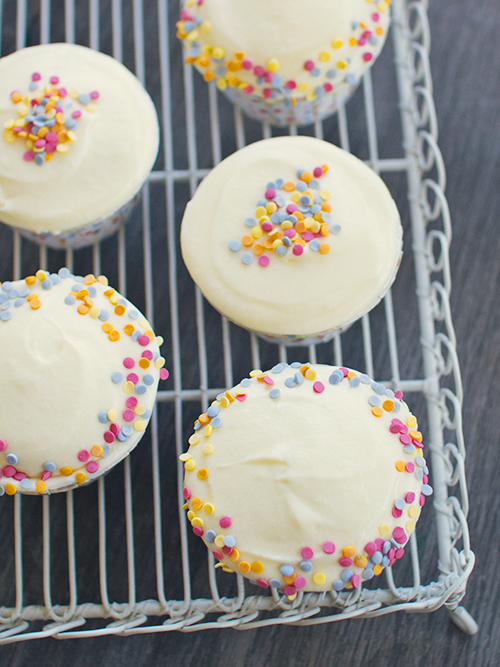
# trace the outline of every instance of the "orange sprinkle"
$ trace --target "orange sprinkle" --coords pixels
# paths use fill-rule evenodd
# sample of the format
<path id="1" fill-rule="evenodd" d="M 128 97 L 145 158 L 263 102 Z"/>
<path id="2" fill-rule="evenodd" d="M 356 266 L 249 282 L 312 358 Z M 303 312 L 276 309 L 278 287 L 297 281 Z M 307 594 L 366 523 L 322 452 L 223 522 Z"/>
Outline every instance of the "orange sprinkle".
<path id="1" fill-rule="evenodd" d="M 389 412 L 393 411 L 393 410 L 395 406 L 394 402 L 391 400 L 385 400 L 382 406 L 385 411 Z"/>
<path id="2" fill-rule="evenodd" d="M 249 572 L 251 568 L 250 564 L 248 562 L 244 561 L 243 561 L 239 563 L 238 568 L 239 572 L 243 574 L 245 574 Z"/>
<path id="3" fill-rule="evenodd" d="M 226 390 L 225 395 L 231 403 L 235 400 L 233 395 L 228 391 L 227 392 Z"/>
<path id="4" fill-rule="evenodd" d="M 259 243 L 256 243 L 253 247 L 252 249 L 254 254 L 258 256 L 262 255 L 263 254 L 265 249 L 263 245 Z"/>
<path id="5" fill-rule="evenodd" d="M 78 313 L 82 315 L 86 315 L 89 311 L 90 310 L 89 307 L 83 304 L 80 304 L 77 309 Z"/>
<path id="6" fill-rule="evenodd" d="M 196 62 L 196 58 L 189 56 L 185 59 L 186 64 L 191 65 L 195 63 Z"/>
<path id="7" fill-rule="evenodd" d="M 263 244 L 266 249 L 271 249 L 273 246 L 273 242 L 271 239 L 267 238 L 266 237 Z"/>
<path id="8" fill-rule="evenodd" d="M 417 431 L 410 431 L 409 434 L 409 436 L 413 439 L 417 440 L 418 442 L 422 442 L 423 437 L 421 432 Z"/>
<path id="9" fill-rule="evenodd" d="M 151 342 L 152 341 L 154 340 L 155 336 L 152 330 L 149 329 L 144 332 L 144 335 L 148 336 Z"/>
<path id="10" fill-rule="evenodd" d="M 300 234 L 302 234 L 305 230 L 306 232 L 306 227 L 304 223 L 301 221 L 300 221 L 296 223 L 295 227 L 295 231 Z"/>
<path id="11" fill-rule="evenodd" d="M 293 584 L 294 580 L 296 579 L 296 575 L 294 571 L 291 576 L 284 576 L 284 579 L 287 584 Z"/>
<path id="12" fill-rule="evenodd" d="M 324 255 L 328 254 L 330 251 L 330 247 L 328 243 L 324 243 L 320 245 L 319 252 Z"/>
<path id="13" fill-rule="evenodd" d="M 310 367 L 306 365 L 303 365 L 300 369 L 300 371 L 303 376 L 305 376 L 305 374 Z"/>
<path id="14" fill-rule="evenodd" d="M 328 165 L 324 164 L 323 166 L 322 164 L 323 174 L 323 175 L 326 174 L 329 168 Z"/>
<path id="15" fill-rule="evenodd" d="M 47 153 L 45 156 L 45 161 L 47 161 L 47 162 L 51 160 L 52 160 L 54 154 L 52 153 Z"/>
<path id="16" fill-rule="evenodd" d="M 204 68 L 208 66 L 210 62 L 209 58 L 203 56 L 198 58 L 197 63 L 199 66 Z"/>
<path id="17" fill-rule="evenodd" d="M 146 369 L 149 368 L 150 364 L 150 361 L 146 358 L 141 358 L 138 363 L 139 363 L 139 365 L 142 369 Z"/>
<path id="18" fill-rule="evenodd" d="M 396 469 L 400 472 L 404 472 L 406 468 L 405 463 L 404 461 L 398 460 L 395 465 Z"/>
<path id="19" fill-rule="evenodd" d="M 125 306 L 121 305 L 117 305 L 114 309 L 115 314 L 119 316 L 123 316 L 126 311 L 126 310 Z"/>
<path id="20" fill-rule="evenodd" d="M 31 309 L 36 310 L 40 308 L 41 307 L 41 303 L 39 299 L 37 297 L 30 302 L 30 305 Z"/>
<path id="21" fill-rule="evenodd" d="M 202 413 L 199 417 L 199 422 L 204 425 L 209 424 L 211 420 L 211 419 L 208 414 L 204 413 Z"/>
<path id="22" fill-rule="evenodd" d="M 207 469 L 205 468 L 200 468 L 197 473 L 197 477 L 201 480 L 203 480 L 207 479 L 209 474 Z"/>
<path id="23" fill-rule="evenodd" d="M 84 300 L 85 297 L 90 296 L 89 291 L 85 289 L 81 289 L 83 290 L 79 290 L 76 296 L 77 299 L 80 300 Z"/>
<path id="24" fill-rule="evenodd" d="M 235 548 L 233 548 L 233 550 L 229 556 L 230 559 L 235 562 L 239 560 L 240 555 L 239 551 Z"/>
<path id="25" fill-rule="evenodd" d="M 113 329 L 113 326 L 109 323 L 105 323 L 102 325 L 102 329 L 104 332 L 109 334 Z"/>
<path id="26" fill-rule="evenodd" d="M 349 380 L 353 377 L 355 377 L 358 375 L 353 371 L 349 371 L 349 372 L 347 376 L 347 377 Z"/>
<path id="27" fill-rule="evenodd" d="M 35 276 L 29 276 L 25 278 L 25 283 L 26 281 L 27 285 L 31 285 L 35 283 L 36 279 Z"/>
<path id="28" fill-rule="evenodd" d="M 102 456 L 103 452 L 103 448 L 99 445 L 93 445 L 90 451 L 91 455 L 95 457 L 99 457 Z"/>
<path id="29" fill-rule="evenodd" d="M 108 337 L 111 342 L 115 342 L 119 340 L 120 338 L 120 334 L 117 330 L 113 330 L 109 333 Z"/>
<path id="30" fill-rule="evenodd" d="M 327 202 L 322 202 L 321 207 L 322 211 L 327 212 L 331 212 L 331 205 Z"/>
<path id="31" fill-rule="evenodd" d="M 111 288 L 104 292 L 104 296 L 108 297 L 108 298 L 114 294 L 115 292 L 115 290 Z"/>
<path id="32" fill-rule="evenodd" d="M 128 324 L 124 326 L 124 332 L 126 335 L 131 336 L 133 333 L 135 329 L 133 325 L 129 324 Z"/>
<path id="33" fill-rule="evenodd" d="M 15 92 L 11 93 L 11 100 L 16 104 L 22 101 L 22 94 L 18 91 L 13 91 Z"/>
<path id="34" fill-rule="evenodd" d="M 85 304 L 86 305 L 90 308 L 93 307 L 94 303 L 90 296 L 86 296 L 83 300 Z"/>
<path id="35" fill-rule="evenodd" d="M 302 221 L 304 218 L 303 213 L 299 211 L 295 211 L 294 214 L 296 218 L 297 216 L 298 221 Z"/>
<path id="36" fill-rule="evenodd" d="M 209 71 L 206 71 L 203 76 L 204 80 L 208 82 L 213 80 L 214 79 L 214 75 L 213 72 Z"/>
<path id="37" fill-rule="evenodd" d="M 379 407 L 373 407 L 371 411 L 374 416 L 377 417 L 381 417 L 383 413 L 383 410 Z"/>
<path id="38" fill-rule="evenodd" d="M 321 225 L 321 233 L 323 237 L 327 237 L 329 235 L 330 231 L 327 224 L 323 224 L 325 225 Z"/>
<path id="39" fill-rule="evenodd" d="M 38 298 L 38 295 L 33 293 L 27 296 L 27 301 L 30 302 L 33 300 Z"/>
<path id="40" fill-rule="evenodd" d="M 253 237 L 250 235 L 244 235 L 242 238 L 242 244 L 247 247 L 251 246 L 253 242 Z"/>
<path id="41" fill-rule="evenodd" d="M 65 476 L 68 476 L 72 474 L 73 473 L 73 469 L 71 467 L 67 466 L 60 468 L 60 473 Z"/>
<path id="42" fill-rule="evenodd" d="M 298 238 L 295 242 L 303 247 L 305 247 L 306 243 L 302 238 Z"/>
<path id="43" fill-rule="evenodd" d="M 107 286 L 108 284 L 108 280 L 104 275 L 100 275 L 97 279 L 98 282 L 102 284 Z"/>
<path id="44" fill-rule="evenodd" d="M 283 189 L 288 192 L 293 192 L 295 189 L 295 184 L 292 182 L 288 182 L 284 184 Z"/>
<path id="45" fill-rule="evenodd" d="M 313 175 L 309 172 L 305 172 L 301 175 L 300 180 L 301 180 L 307 183 L 308 183 L 313 179 Z"/>
<path id="46" fill-rule="evenodd" d="M 83 280 L 83 284 L 88 285 L 92 285 L 96 280 L 93 274 L 89 274 L 85 276 Z"/>

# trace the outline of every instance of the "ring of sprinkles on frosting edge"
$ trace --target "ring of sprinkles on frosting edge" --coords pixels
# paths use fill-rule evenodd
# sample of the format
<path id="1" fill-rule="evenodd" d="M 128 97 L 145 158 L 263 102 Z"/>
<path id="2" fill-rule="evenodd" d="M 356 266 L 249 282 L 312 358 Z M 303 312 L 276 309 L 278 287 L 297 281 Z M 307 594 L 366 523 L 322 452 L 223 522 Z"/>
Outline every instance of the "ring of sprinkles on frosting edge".
<path id="1" fill-rule="evenodd" d="M 255 118 L 283 125 L 293 123 L 304 124 L 333 113 L 340 102 L 349 97 L 357 86 L 363 73 L 374 61 L 384 44 L 388 30 L 390 1 L 359 0 L 354 3 L 331 0 L 309 8 L 309 22 L 316 28 L 311 34 L 302 20 L 297 21 L 297 12 L 304 11 L 299 3 L 282 2 L 282 12 L 275 6 L 271 8 L 265 4 L 237 7 L 212 0 L 185 0 L 177 26 L 177 36 L 183 42 L 187 64 L 195 66 L 207 82 L 213 81 L 233 101 L 239 101 L 244 111 Z M 263 35 L 259 43 L 255 41 L 255 33 Z"/>
<path id="2" fill-rule="evenodd" d="M 0 494 L 42 494 L 65 490 L 87 483 L 108 471 L 135 447 L 144 433 L 154 407 L 158 382 L 169 377 L 158 348 L 164 340 L 155 335 L 148 321 L 130 302 L 109 286 L 105 276 L 75 276 L 65 267 L 57 273 L 42 271 L 18 281 L 0 283 L 0 396 Z"/>
<path id="3" fill-rule="evenodd" d="M 266 373 L 256 369 L 236 386 L 220 395 L 196 421 L 187 452 L 179 456 L 185 467 L 184 495 L 185 507 L 194 534 L 202 538 L 224 571 L 241 573 L 263 588 L 275 587 L 293 600 L 298 591 L 337 591 L 355 588 L 400 560 L 427 497 L 432 494 L 417 420 L 403 400 L 403 392 L 390 390 L 367 375 L 346 368 L 295 362 L 289 365 L 283 361 Z"/>

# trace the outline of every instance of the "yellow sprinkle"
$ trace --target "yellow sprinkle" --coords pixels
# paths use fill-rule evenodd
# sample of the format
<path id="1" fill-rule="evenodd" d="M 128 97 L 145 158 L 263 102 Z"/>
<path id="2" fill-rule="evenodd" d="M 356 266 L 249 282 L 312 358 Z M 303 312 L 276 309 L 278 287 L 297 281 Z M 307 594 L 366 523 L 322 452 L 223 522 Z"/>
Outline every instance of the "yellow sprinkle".
<path id="1" fill-rule="evenodd" d="M 214 544 L 218 547 L 223 547 L 224 545 L 224 537 L 223 535 L 219 535 L 215 537 Z"/>
<path id="2" fill-rule="evenodd" d="M 276 59 L 272 59 L 267 61 L 266 65 L 267 69 L 271 72 L 275 72 L 278 71 L 280 64 L 279 66 L 279 61 Z"/>
<path id="3" fill-rule="evenodd" d="M 192 526 L 196 526 L 202 528 L 203 528 L 203 519 L 200 518 L 200 517 L 196 517 L 191 521 Z"/>
<path id="4" fill-rule="evenodd" d="M 93 445 L 90 451 L 91 455 L 95 457 L 99 457 L 102 456 L 103 452 L 103 448 L 99 445 Z"/>
<path id="5" fill-rule="evenodd" d="M 186 452 L 187 453 L 184 453 L 179 456 L 179 460 L 182 462 L 185 462 L 191 459 L 192 458 L 190 454 Z"/>
<path id="6" fill-rule="evenodd" d="M 411 428 L 415 428 L 417 425 L 417 420 L 415 416 L 414 415 L 410 415 L 407 419 L 406 422 L 407 426 Z"/>
<path id="7" fill-rule="evenodd" d="M 214 450 L 214 446 L 209 443 L 205 443 L 202 448 L 202 452 L 207 455 L 211 454 Z"/>
<path id="8" fill-rule="evenodd" d="M 415 529 L 415 522 L 411 520 L 410 520 L 406 522 L 405 526 L 406 530 L 408 533 L 412 533 Z"/>
<path id="9" fill-rule="evenodd" d="M 315 379 L 316 379 L 316 371 L 312 370 L 314 369 L 309 368 L 305 373 L 304 375 L 306 379 L 312 381 Z"/>
<path id="10" fill-rule="evenodd" d="M 89 316 L 93 319 L 97 319 L 99 316 L 101 311 L 99 310 L 101 309 L 95 306 L 89 310 Z"/>
<path id="11" fill-rule="evenodd" d="M 191 510 L 190 509 L 187 513 L 187 519 L 190 521 L 192 521 L 195 517 L 196 516 L 194 512 Z"/>
<path id="12" fill-rule="evenodd" d="M 207 479 L 209 474 L 207 469 L 205 468 L 200 468 L 197 473 L 197 477 L 201 480 L 205 480 Z"/>
<path id="13" fill-rule="evenodd" d="M 379 564 L 375 564 L 373 568 L 374 575 L 377 576 L 383 571 L 383 567 L 381 563 L 377 563 Z"/>
<path id="14" fill-rule="evenodd" d="M 116 410 L 112 409 L 110 409 L 107 414 L 109 422 L 115 422 L 118 418 L 118 414 Z"/>
<path id="15" fill-rule="evenodd" d="M 329 61 L 331 56 L 330 55 L 327 51 L 321 51 L 319 55 L 319 60 L 322 62 L 327 62 Z"/>
<path id="16" fill-rule="evenodd" d="M 139 416 L 142 416 L 146 411 L 146 407 L 142 404 L 138 404 L 134 409 L 134 413 Z"/>
<path id="17" fill-rule="evenodd" d="M 282 223 L 281 224 L 281 229 L 284 231 L 293 227 L 293 223 L 288 220 L 287 220 Z"/>
<path id="18" fill-rule="evenodd" d="M 155 367 L 159 369 L 161 369 L 165 364 L 165 359 L 162 357 L 158 357 L 155 361 Z"/>
<path id="19" fill-rule="evenodd" d="M 42 270 L 38 270 L 35 275 L 41 283 L 42 282 L 47 278 L 47 274 Z"/>
<path id="20" fill-rule="evenodd" d="M 76 482 L 79 484 L 81 484 L 85 482 L 87 478 L 86 474 L 80 471 L 81 472 L 76 473 L 75 478 Z"/>
<path id="21" fill-rule="evenodd" d="M 128 381 L 124 383 L 122 388 L 125 393 L 130 394 L 134 391 L 134 385 L 132 382 Z"/>
<path id="22" fill-rule="evenodd" d="M 255 369 L 251 371 L 249 375 L 251 378 L 255 377 L 259 375 L 262 375 L 262 370 L 259 369 Z"/>
<path id="23" fill-rule="evenodd" d="M 272 201 L 266 204 L 266 210 L 268 214 L 271 214 L 277 211 L 277 206 L 274 201 L 273 203 Z"/>
<path id="24" fill-rule="evenodd" d="M 13 495 L 16 493 L 16 489 L 15 485 L 11 483 L 7 483 L 4 488 L 7 495 Z"/>
<path id="25" fill-rule="evenodd" d="M 222 396 L 220 400 L 220 405 L 222 408 L 226 408 L 229 407 L 230 403 L 229 399 L 225 396 Z"/>
<path id="26" fill-rule="evenodd" d="M 219 78 L 216 82 L 217 87 L 219 90 L 223 90 L 227 89 L 227 83 L 225 79 L 223 78 Z"/>
<path id="27" fill-rule="evenodd" d="M 251 567 L 249 563 L 245 561 L 243 561 L 239 563 L 238 568 L 239 572 L 243 574 L 247 574 L 250 571 Z"/>
<path id="28" fill-rule="evenodd" d="M 411 506 L 408 511 L 408 515 L 412 518 L 418 518 L 420 514 L 420 508 L 416 506 Z"/>
<path id="29" fill-rule="evenodd" d="M 298 204 L 300 200 L 300 193 L 297 191 L 295 191 L 292 193 L 290 198 L 293 203 Z"/>
<path id="30" fill-rule="evenodd" d="M 67 466 L 60 468 L 60 473 L 64 476 L 69 476 L 73 473 L 73 469 L 71 467 Z"/>
<path id="31" fill-rule="evenodd" d="M 135 430 L 138 432 L 144 431 L 146 427 L 146 422 L 142 420 L 136 420 L 133 425 L 134 430 Z"/>
<path id="32" fill-rule="evenodd" d="M 326 581 L 326 577 L 323 573 L 319 572 L 318 572 L 313 575 L 312 579 L 314 584 L 319 585 L 323 585 Z"/>
<path id="33" fill-rule="evenodd" d="M 58 144 L 56 148 L 57 151 L 61 153 L 64 153 L 68 151 L 68 145 L 66 144 Z"/>
<path id="34" fill-rule="evenodd" d="M 297 89 L 301 92 L 307 92 L 309 89 L 309 84 L 305 83 L 302 83 L 298 85 Z"/>
<path id="35" fill-rule="evenodd" d="M 264 567 L 262 563 L 259 561 L 253 561 L 251 565 L 251 570 L 256 573 L 258 574 L 263 572 L 264 571 Z"/>
<path id="36" fill-rule="evenodd" d="M 195 460 L 191 458 L 191 459 L 186 462 L 184 468 L 185 466 L 185 470 L 190 471 L 194 470 L 194 469 L 196 466 Z"/>
<path id="37" fill-rule="evenodd" d="M 15 134 L 11 131 L 6 131 L 4 134 L 4 138 L 7 143 L 14 143 L 16 139 L 16 138 Z"/>
<path id="38" fill-rule="evenodd" d="M 98 108 L 96 104 L 92 102 L 86 105 L 86 110 L 90 113 L 94 113 L 96 112 Z M 68 131 L 68 137 L 70 133 Z M 73 138 L 72 140 L 74 140 Z"/>
<path id="39" fill-rule="evenodd" d="M 217 47 L 213 49 L 213 58 L 217 60 L 221 59 L 224 55 L 225 52 L 223 48 L 221 47 Z"/>
<path id="40" fill-rule="evenodd" d="M 389 534 L 390 530 L 390 529 L 389 525 L 385 524 L 381 524 L 378 529 L 381 536 L 385 536 Z"/>
<path id="41" fill-rule="evenodd" d="M 14 119 L 9 119 L 3 123 L 3 128 L 7 130 L 11 130 L 14 126 Z"/>
<path id="42" fill-rule="evenodd" d="M 116 305 L 119 299 L 119 295 L 115 292 L 109 296 L 109 301 L 114 305 Z"/>
<path id="43" fill-rule="evenodd" d="M 200 437 L 198 433 L 193 433 L 188 440 L 188 442 L 189 444 L 194 446 L 195 445 L 199 442 L 200 438 Z"/>
<path id="44" fill-rule="evenodd" d="M 332 194 L 328 191 L 325 190 L 321 191 L 320 192 L 320 196 L 324 201 L 330 199 L 331 195 Z"/>
<path id="45" fill-rule="evenodd" d="M 211 435 L 213 431 L 213 427 L 209 424 L 205 427 L 204 432 L 204 437 L 207 438 Z"/>
<path id="46" fill-rule="evenodd" d="M 203 510 L 209 515 L 215 514 L 214 513 L 215 509 L 213 505 L 210 503 L 205 503 L 203 506 Z"/>
<path id="47" fill-rule="evenodd" d="M 67 137 L 73 142 L 75 142 L 77 139 L 77 135 L 71 130 L 67 132 Z"/>
<path id="48" fill-rule="evenodd" d="M 252 237 L 256 239 L 258 239 L 262 237 L 264 233 L 261 227 L 257 225 L 256 226 L 252 228 L 251 233 Z"/>
<path id="49" fill-rule="evenodd" d="M 331 42 L 331 44 L 332 48 L 337 50 L 337 49 L 341 48 L 343 44 L 341 40 L 335 40 Z"/>
<path id="50" fill-rule="evenodd" d="M 192 506 L 194 510 L 200 510 L 203 505 L 203 501 L 198 497 L 194 497 L 191 502 Z"/>

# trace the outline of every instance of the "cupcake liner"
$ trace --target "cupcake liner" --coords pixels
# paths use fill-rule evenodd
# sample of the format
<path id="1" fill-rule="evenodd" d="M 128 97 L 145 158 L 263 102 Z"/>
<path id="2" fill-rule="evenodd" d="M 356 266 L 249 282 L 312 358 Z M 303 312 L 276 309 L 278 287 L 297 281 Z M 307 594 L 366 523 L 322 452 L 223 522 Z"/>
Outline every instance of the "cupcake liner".
<path id="1" fill-rule="evenodd" d="M 115 211 L 99 220 L 83 225 L 65 230 L 57 234 L 46 232 L 36 232 L 9 225 L 12 229 L 17 230 L 22 236 L 38 244 L 42 245 L 55 249 L 63 250 L 70 249 L 78 249 L 102 240 L 114 234 L 118 229 L 122 225 L 126 222 L 139 200 L 143 185 L 140 190 L 128 201 Z"/>

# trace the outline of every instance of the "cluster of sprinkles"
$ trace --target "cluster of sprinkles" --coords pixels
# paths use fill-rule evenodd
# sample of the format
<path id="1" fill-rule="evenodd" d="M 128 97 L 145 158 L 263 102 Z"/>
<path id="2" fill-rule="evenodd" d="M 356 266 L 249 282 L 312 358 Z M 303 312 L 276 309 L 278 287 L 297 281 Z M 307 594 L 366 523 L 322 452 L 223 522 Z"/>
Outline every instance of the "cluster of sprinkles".
<path id="1" fill-rule="evenodd" d="M 248 96 L 262 97 L 272 103 L 283 102 L 295 106 L 298 100 L 314 101 L 333 91 L 335 87 L 343 83 L 355 85 L 359 78 L 348 69 L 353 59 L 369 64 L 372 60 L 386 31 L 381 24 L 381 15 L 387 12 L 392 0 L 366 1 L 374 7 L 366 21 L 352 20 L 351 33 L 341 39 L 335 38 L 313 57 L 303 62 L 301 76 L 289 79 L 280 75 L 280 61 L 274 57 L 263 63 L 258 63 L 242 50 L 227 54 L 222 46 L 210 43 L 208 36 L 212 29 L 211 22 L 202 18 L 198 9 L 204 2 L 199 0 L 186 0 L 177 25 L 177 36 L 184 42 L 187 64 L 195 65 L 201 70 L 206 81 L 215 80 L 218 88 L 222 90 L 229 88 L 235 89 Z"/>
<path id="2" fill-rule="evenodd" d="M 338 234 L 341 230 L 340 225 L 331 223 L 331 206 L 328 202 L 331 196 L 330 192 L 321 188 L 320 179 L 328 170 L 327 164 L 314 168 L 311 172 L 301 169 L 297 170 L 297 182 L 285 181 L 280 177 L 274 182 L 267 183 L 263 198 L 258 201 L 254 216 L 245 218 L 244 224 L 249 228 L 249 232 L 242 237 L 241 241 L 234 239 L 229 242 L 229 250 L 236 253 L 243 249 L 240 259 L 242 263 L 248 265 L 256 257 L 259 265 L 264 268 L 269 266 L 271 257 L 283 258 L 290 252 L 296 257 L 300 257 L 307 246 L 311 251 L 324 255 L 330 253 L 330 244 L 324 241 L 331 233 Z"/>
<path id="3" fill-rule="evenodd" d="M 314 585 L 323 586 L 328 577 L 315 566 L 315 552 L 328 555 L 337 560 L 342 569 L 340 577 L 332 582 L 332 590 L 336 592 L 357 588 L 361 583 L 381 574 L 385 567 L 390 567 L 404 555 L 404 547 L 415 527 L 426 497 L 434 492 L 428 482 L 428 468 L 422 455 L 423 451 L 422 437 L 415 416 L 410 414 L 405 423 L 396 417 L 391 420 L 389 432 L 399 439 L 404 453 L 413 457 L 413 461 L 398 460 L 395 465 L 397 472 L 412 474 L 422 483 L 420 497 L 411 490 L 394 500 L 392 516 L 403 523 L 391 529 L 387 522 L 378 525 L 378 535 L 359 549 L 351 544 L 339 547 L 331 539 L 317 545 L 302 545 L 297 549 L 297 563 L 283 563 L 278 566 L 282 578 L 265 578 L 265 565 L 258 560 L 250 562 L 242 559 L 236 539 L 230 530 L 234 519 L 223 513 L 218 522 L 218 530 L 206 529 L 204 518 L 215 514 L 217 509 L 213 504 L 193 495 L 186 478 L 183 493 L 187 515 L 195 535 L 203 538 L 224 571 L 235 572 L 223 560 L 226 556 L 235 564 L 238 572 L 245 575 L 252 573 L 260 575 L 255 582 L 262 588 L 272 587 L 281 590 L 291 600 L 307 585 L 307 576 Z M 206 458 L 215 450 L 209 439 L 214 430 L 222 426 L 224 409 L 245 401 L 247 397 L 246 391 L 255 381 L 268 391 L 269 398 L 275 400 L 282 396 L 272 376 L 287 372 L 284 386 L 290 390 L 309 381 L 313 394 L 322 394 L 327 388 L 323 382 L 317 380 L 317 374 L 310 364 L 280 362 L 268 372 L 255 369 L 233 389 L 219 394 L 207 410 L 195 421 L 193 434 L 188 440 L 191 450 L 179 456 L 187 472 L 196 472 L 197 479 L 204 481 L 210 477 Z M 381 383 L 375 382 L 367 375 L 341 367 L 334 370 L 327 381 L 332 387 L 344 382 L 354 389 L 361 385 L 369 385 L 373 392 L 368 399 L 367 406 L 373 416 L 379 418 L 386 413 L 396 413 L 401 411 L 403 395 L 401 391 L 393 391 Z M 200 444 L 203 463 L 200 467 L 192 454 L 192 448 Z"/>
<path id="4" fill-rule="evenodd" d="M 17 117 L 9 119 L 3 123 L 5 141 L 12 144 L 18 139 L 24 141 L 26 150 L 23 155 L 24 160 L 41 166 L 53 159 L 56 153 L 64 154 L 68 151 L 71 144 L 77 140 L 76 127 L 84 109 L 91 114 L 97 110 L 96 102 L 99 97 L 99 92 L 81 93 L 76 90 L 69 91 L 61 85 L 59 76 L 51 76 L 47 85 L 43 86 L 41 73 L 36 72 L 31 75 L 31 81 L 28 87 L 28 93 L 24 94 L 18 90 L 12 92 L 10 96 L 12 102 L 16 105 Z"/>
<path id="5" fill-rule="evenodd" d="M 165 360 L 158 352 L 147 349 L 153 341 L 160 347 L 163 343 L 163 338 L 154 335 L 147 320 L 112 288 L 103 292 L 111 304 L 109 310 L 96 307 L 92 299 L 97 296 L 96 283 L 108 287 L 107 277 L 89 274 L 84 277 L 74 275 L 66 268 L 61 268 L 58 273 L 49 273 L 40 269 L 36 274 L 25 278 L 26 287 L 20 289 L 8 281 L 0 284 L 0 321 L 10 321 L 14 309 L 27 304 L 33 310 L 38 310 L 44 302 L 32 289 L 49 290 L 65 279 L 75 280 L 71 290 L 63 302 L 69 306 L 77 305 L 77 312 L 83 316 L 87 315 L 98 323 L 103 322 L 101 328 L 111 342 L 120 340 L 120 331 L 107 323 L 111 313 L 124 318 L 123 333 L 137 343 L 137 355 L 123 357 L 122 368 L 112 373 L 110 382 L 121 385 L 124 393 L 122 409 L 108 408 L 99 411 L 95 418 L 103 425 L 103 442 L 77 452 L 78 461 L 82 464 L 82 469 L 75 470 L 69 466 L 58 467 L 54 461 L 43 462 L 43 472 L 33 486 L 40 495 L 47 492 L 47 480 L 55 473 L 67 477 L 74 474 L 76 483 L 80 485 L 86 482 L 89 474 L 95 474 L 100 468 L 99 459 L 109 456 L 113 443 L 124 443 L 135 433 L 144 432 L 152 411 L 139 401 L 155 383 L 155 378 L 151 371 L 153 367 L 158 370 L 160 380 L 166 380 L 170 374 L 165 367 Z M 3 478 L 16 480 L 24 490 L 32 490 L 34 480 L 21 470 L 20 457 L 16 452 L 10 451 L 5 455 L 6 464 L 0 471 L 0 494 L 14 495 L 18 489 L 11 481 L 4 482 Z M 9 450 L 8 443 L 0 437 L 0 453 Z"/>

